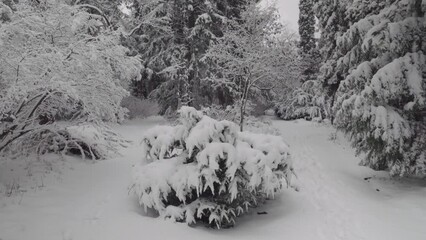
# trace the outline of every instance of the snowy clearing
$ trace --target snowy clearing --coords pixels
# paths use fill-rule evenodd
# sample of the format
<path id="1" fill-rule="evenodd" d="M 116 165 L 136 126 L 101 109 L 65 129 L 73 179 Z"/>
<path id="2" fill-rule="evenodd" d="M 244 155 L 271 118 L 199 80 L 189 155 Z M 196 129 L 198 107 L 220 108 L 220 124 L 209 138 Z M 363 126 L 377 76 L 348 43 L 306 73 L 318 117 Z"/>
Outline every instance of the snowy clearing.
<path id="1" fill-rule="evenodd" d="M 12 160 L 0 163 L 0 240 L 59 240 L 78 240 L 93 239 L 97 240 L 136 239 L 215 239 L 219 236 L 223 239 L 291 239 L 302 240 L 322 239 L 326 240 L 341 239 L 369 239 L 374 240 L 387 239 L 424 239 L 426 235 L 426 213 L 426 181 L 410 179 L 401 181 L 392 180 L 386 172 L 375 172 L 367 168 L 358 166 L 359 158 L 354 156 L 354 151 L 340 133 L 334 138 L 335 130 L 327 126 L 302 120 L 289 122 L 276 120 L 274 123 L 290 146 L 297 176 L 292 183 L 298 191 L 286 190 L 274 200 L 244 216 L 239 220 L 234 228 L 223 230 L 213 230 L 201 226 L 193 227 L 157 218 L 151 213 L 144 213 L 134 196 L 128 194 L 131 181 L 131 166 L 140 160 L 140 147 L 139 142 L 144 131 L 158 123 L 165 123 L 160 119 L 152 119 L 135 121 L 114 128 L 124 137 L 135 142 L 131 147 L 123 150 L 121 157 L 102 161 L 83 160 L 69 157 L 64 160 L 52 160 L 30 165 L 22 161 Z M 257 215 L 257 212 L 264 212 L 268 214 Z"/>

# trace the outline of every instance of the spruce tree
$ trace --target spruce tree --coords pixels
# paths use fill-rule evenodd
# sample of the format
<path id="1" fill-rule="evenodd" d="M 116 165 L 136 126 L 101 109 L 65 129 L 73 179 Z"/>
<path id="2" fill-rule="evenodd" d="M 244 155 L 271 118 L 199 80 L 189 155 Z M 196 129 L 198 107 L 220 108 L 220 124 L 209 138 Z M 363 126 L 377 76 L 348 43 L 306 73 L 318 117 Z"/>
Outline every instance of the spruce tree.
<path id="1" fill-rule="evenodd" d="M 203 64 L 200 60 L 209 47 L 210 41 L 222 35 L 222 25 L 230 18 L 238 17 L 241 11 L 247 3 L 243 0 L 234 1 L 226 0 L 174 0 L 162 1 L 134 0 L 132 21 L 135 26 L 126 42 L 140 55 L 144 65 L 142 81 L 135 84 L 135 92 L 147 97 L 156 98 L 162 106 L 163 112 L 168 108 L 176 109 L 181 105 L 186 105 L 198 107 L 204 104 L 213 102 L 221 104 L 229 104 L 230 100 L 225 96 L 230 95 L 225 91 L 214 91 L 207 83 L 202 81 L 212 71 L 211 66 Z"/>
<path id="2" fill-rule="evenodd" d="M 333 121 L 333 116 L 331 109 L 334 103 L 334 97 L 340 82 L 343 78 L 336 70 L 337 60 L 340 55 L 336 50 L 336 37 L 340 36 L 347 28 L 347 22 L 345 18 L 345 11 L 346 1 L 324 0 L 300 0 L 300 7 L 299 32 L 301 37 L 300 44 L 300 61 L 301 79 L 302 85 L 293 91 L 293 93 L 277 106 L 276 112 L 282 119 L 313 118 L 331 118 Z M 318 20 L 318 28 L 320 37 L 316 45 L 314 37 L 316 27 L 311 24 L 315 21 L 315 15 Z"/>
<path id="3" fill-rule="evenodd" d="M 310 54 L 314 50 L 316 46 L 315 41 L 315 17 L 313 9 L 313 4 L 312 0 L 300 0 L 299 7 L 299 18 L 298 22 L 299 26 L 300 44 L 299 45 L 301 52 L 305 54 Z"/>
<path id="4" fill-rule="evenodd" d="M 300 37 L 299 46 L 298 68 L 297 71 L 299 74 L 300 83 L 296 86 L 292 87 L 292 92 L 289 94 L 284 94 L 277 105 L 275 110 L 277 115 L 281 118 L 287 120 L 302 118 L 309 119 L 321 119 L 326 118 L 330 115 L 325 110 L 325 103 L 323 94 L 323 85 L 319 79 L 318 81 L 318 75 L 321 59 L 315 36 L 315 21 L 314 0 L 301 0 L 299 4 L 299 33 Z"/>
<path id="5" fill-rule="evenodd" d="M 347 16 L 353 24 L 343 35 L 337 38 L 336 52 L 341 53 L 336 65 L 336 72 L 341 73 L 344 78 L 337 92 L 337 101 L 334 109 L 336 113 L 336 126 L 351 135 L 353 144 L 360 153 L 366 153 L 362 164 L 377 170 L 389 170 L 392 175 L 426 175 L 426 138 L 426 57 L 425 20 L 426 4 L 420 0 L 405 0 L 383 1 L 379 4 L 374 1 L 364 1 L 363 5 L 356 1 L 347 6 Z"/>
<path id="6" fill-rule="evenodd" d="M 345 18 L 345 7 L 346 1 L 324 0 L 316 0 L 314 9 L 319 23 L 320 38 L 318 43 L 319 51 L 322 59 L 318 80 L 322 83 L 324 95 L 327 97 L 326 111 L 330 113 L 330 109 L 334 103 L 334 97 L 340 82 L 343 79 L 339 72 L 336 71 L 336 64 L 339 54 L 336 50 L 336 38 L 342 34 L 347 28 L 347 22 Z"/>
<path id="7" fill-rule="evenodd" d="M 318 65 L 319 55 L 316 48 L 315 29 L 315 17 L 312 0 L 300 0 L 299 7 L 300 12 L 299 15 L 299 27 L 300 43 L 299 43 L 301 63 L 301 81 L 302 83 L 307 81 L 316 79 L 316 75 L 318 70 Z"/>

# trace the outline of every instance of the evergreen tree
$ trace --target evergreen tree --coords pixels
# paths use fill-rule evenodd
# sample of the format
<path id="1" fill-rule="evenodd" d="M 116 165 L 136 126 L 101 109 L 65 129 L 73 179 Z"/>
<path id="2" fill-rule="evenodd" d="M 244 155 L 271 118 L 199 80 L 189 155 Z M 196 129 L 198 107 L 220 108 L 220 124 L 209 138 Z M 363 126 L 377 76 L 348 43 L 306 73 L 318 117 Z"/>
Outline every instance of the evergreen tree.
<path id="1" fill-rule="evenodd" d="M 270 199 L 285 186 L 289 186 L 292 176 L 294 172 L 288 146 L 281 137 L 277 136 L 247 132 L 239 132 L 236 124 L 226 120 L 217 121 L 190 107 L 182 107 L 180 111 L 179 124 L 175 126 L 157 126 L 147 131 L 142 140 L 142 163 L 135 165 L 133 173 L 134 179 L 134 184 L 131 190 L 136 194 L 140 205 L 147 209 L 155 210 L 161 218 L 167 218 L 192 225 L 200 222 L 215 228 L 228 228 L 234 226 L 236 219 L 245 212 L 262 204 L 266 199 Z"/>
<path id="2" fill-rule="evenodd" d="M 298 69 L 296 70 L 299 74 L 297 77 L 300 82 L 297 86 L 293 86 L 291 92 L 284 94 L 275 107 L 276 114 L 281 118 L 286 120 L 302 118 L 308 119 L 321 118 L 325 118 L 329 115 L 325 110 L 325 105 L 323 93 L 323 84 L 317 79 L 321 60 L 315 36 L 315 23 L 314 0 L 301 0 L 299 4 L 299 33 L 300 37 L 299 46 Z"/>
<path id="3" fill-rule="evenodd" d="M 138 83 L 135 90 L 145 97 L 152 97 L 158 100 L 163 107 L 163 112 L 168 108 L 176 109 L 181 105 L 189 105 L 198 107 L 204 103 L 218 101 L 222 103 L 230 102 L 226 98 L 227 93 L 211 91 L 210 86 L 202 81 L 206 77 L 211 66 L 203 64 L 200 59 L 208 49 L 211 40 L 221 36 L 222 32 L 222 25 L 230 18 L 238 16 L 246 1 L 242 0 L 237 1 L 223 0 L 177 0 L 159 1 L 135 0 L 133 7 L 133 20 L 136 26 L 130 33 L 130 37 L 127 41 L 142 57 L 144 66 L 143 73 L 143 81 Z"/>
<path id="4" fill-rule="evenodd" d="M 299 17 L 299 29 L 300 41 L 299 45 L 301 62 L 300 60 L 301 67 L 300 65 L 301 74 L 300 78 L 302 83 L 307 81 L 316 79 L 319 68 L 319 60 L 320 60 L 316 45 L 315 32 L 315 16 L 313 7 L 314 7 L 312 0 L 301 0 L 299 4 L 299 8 L 300 12 Z"/>
<path id="5" fill-rule="evenodd" d="M 298 19 L 299 29 L 300 41 L 299 45 L 300 49 L 303 54 L 309 54 L 316 48 L 315 37 L 315 17 L 313 9 L 313 4 L 312 0 L 300 0 L 299 7 L 299 21 Z"/>
<path id="6" fill-rule="evenodd" d="M 336 71 L 336 64 L 339 54 L 336 50 L 336 38 L 342 34 L 347 28 L 347 22 L 345 19 L 345 10 L 346 0 L 339 1 L 331 0 L 317 0 L 314 7 L 317 18 L 318 18 L 320 37 L 318 45 L 320 54 L 322 59 L 318 79 L 323 87 L 323 89 L 319 92 L 323 92 L 327 99 L 327 102 L 325 106 L 326 112 L 331 113 L 330 109 L 334 103 L 334 97 L 342 77 L 339 72 Z"/>
<path id="7" fill-rule="evenodd" d="M 426 4 L 420 0 L 394 0 L 378 3 L 374 1 L 354 1 L 348 4 L 347 11 L 348 20 L 353 24 L 343 35 L 337 38 L 336 51 L 341 55 L 336 63 L 336 72 L 344 76 L 337 93 L 337 101 L 334 109 L 336 113 L 336 125 L 352 136 L 353 144 L 359 152 L 367 153 L 363 164 L 377 170 L 390 170 L 392 175 L 426 175 L 425 153 L 426 145 L 426 77 L 426 41 L 424 37 L 426 32 L 425 17 Z"/>

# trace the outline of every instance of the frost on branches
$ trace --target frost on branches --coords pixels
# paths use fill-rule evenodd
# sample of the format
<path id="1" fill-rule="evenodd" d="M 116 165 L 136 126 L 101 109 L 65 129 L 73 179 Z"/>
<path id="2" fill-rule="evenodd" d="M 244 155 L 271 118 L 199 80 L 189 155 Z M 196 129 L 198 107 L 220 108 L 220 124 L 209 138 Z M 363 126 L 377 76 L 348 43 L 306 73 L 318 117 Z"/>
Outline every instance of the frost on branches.
<path id="1" fill-rule="evenodd" d="M 218 121 L 206 116 L 190 107 L 181 107 L 180 112 L 180 124 L 176 126 L 158 126 L 147 132 L 142 141 L 144 165 L 136 166 L 134 170 L 134 181 L 133 190 L 139 198 L 139 203 L 146 209 L 151 208 L 157 211 L 161 217 L 170 218 L 175 221 L 191 224 L 201 222 L 217 228 L 233 226 L 236 217 L 248 211 L 249 207 L 256 207 L 268 198 L 273 198 L 277 191 L 289 184 L 292 172 L 291 159 L 288 146 L 284 143 L 281 137 L 247 132 L 239 132 L 237 124 L 227 121 Z"/>
<path id="2" fill-rule="evenodd" d="M 260 8 L 255 1 L 247 1 L 250 3 L 242 13 L 240 18 L 228 21 L 223 32 L 223 36 L 212 41 L 206 55 L 200 60 L 217 68 L 212 72 L 203 81 L 208 82 L 213 88 L 220 89 L 228 88 L 229 96 L 239 105 L 240 111 L 240 130 L 243 130 L 245 118 L 244 118 L 248 103 L 255 98 L 260 99 L 263 93 L 267 95 L 283 81 L 287 80 L 285 76 L 293 63 L 292 59 L 294 56 L 289 49 L 292 45 L 290 34 L 286 30 L 278 21 L 277 9 L 269 6 L 264 8 Z"/>
<path id="3" fill-rule="evenodd" d="M 297 88 L 291 93 L 290 97 L 285 96 L 284 100 L 277 105 L 275 109 L 277 116 L 285 120 L 301 119 L 302 118 L 309 120 L 315 119 L 319 119 L 319 120 L 327 118 L 330 115 L 324 110 L 329 108 L 325 107 L 327 103 L 323 94 L 321 94 L 322 88 L 319 81 L 314 80 L 310 80 L 303 83 L 301 87 Z"/>
<path id="4" fill-rule="evenodd" d="M 85 142 L 82 137 L 76 138 L 70 126 L 78 126 L 83 129 L 88 122 L 96 130 L 90 131 L 92 140 L 101 139 L 114 139 L 114 135 L 102 127 L 102 122 L 116 122 L 122 120 L 127 112 L 120 105 L 121 99 L 129 94 L 125 88 L 131 80 L 139 78 L 140 64 L 138 58 L 127 57 L 125 48 L 119 45 L 119 34 L 110 30 L 103 14 L 94 14 L 86 10 L 91 7 L 86 5 L 69 5 L 64 1 L 48 0 L 41 3 L 30 1 L 20 1 L 15 6 L 17 10 L 11 16 L 10 21 L 0 23 L 0 152 L 7 150 L 22 154 L 35 149 L 39 154 L 48 151 L 63 151 L 72 146 L 73 149 L 79 149 L 95 158 L 101 157 L 103 153 L 94 153 L 93 142 Z M 60 125 L 57 121 L 63 121 Z"/>
<path id="5" fill-rule="evenodd" d="M 272 125 L 272 120 L 260 117 L 255 117 L 253 113 L 255 110 L 252 103 L 250 101 L 247 103 L 247 107 L 244 118 L 247 120 L 244 123 L 244 129 L 251 132 L 256 133 L 261 133 L 273 135 L 280 135 L 279 130 Z M 225 108 L 219 105 L 214 105 L 214 104 L 208 107 L 203 107 L 201 110 L 204 114 L 216 120 L 227 120 L 233 122 L 237 124 L 240 123 L 240 115 L 241 113 L 239 108 L 236 104 L 232 105 L 229 105 Z"/>
<path id="6" fill-rule="evenodd" d="M 426 58 L 426 27 L 425 22 L 426 2 L 417 0 L 399 0 L 391 3 L 387 2 L 380 12 L 376 10 L 371 14 L 353 24 L 347 32 L 337 39 L 338 51 L 343 54 L 337 62 L 337 69 L 349 73 L 338 89 L 335 109 L 337 126 L 351 135 L 353 140 L 353 144 L 359 152 L 367 153 L 363 164 L 377 170 L 390 170 L 390 174 L 399 176 L 414 175 L 421 176 L 426 174 Z"/>
<path id="7" fill-rule="evenodd" d="M 213 93 L 211 84 L 204 84 L 199 80 L 206 77 L 207 72 L 213 70 L 214 66 L 200 61 L 209 47 L 211 41 L 222 35 L 223 25 L 229 18 L 238 16 L 241 9 L 246 4 L 246 0 L 231 1 L 199 0 L 184 1 L 180 0 L 167 1 L 161 0 L 131 0 L 132 10 L 130 25 L 134 26 L 127 39 L 127 44 L 140 54 L 143 60 L 142 81 L 138 81 L 133 88 L 136 95 L 157 99 L 161 107 L 161 113 L 166 112 L 169 107 L 173 111 L 178 109 L 181 105 L 199 106 L 214 101 L 228 101 L 226 89 L 217 94 Z"/>

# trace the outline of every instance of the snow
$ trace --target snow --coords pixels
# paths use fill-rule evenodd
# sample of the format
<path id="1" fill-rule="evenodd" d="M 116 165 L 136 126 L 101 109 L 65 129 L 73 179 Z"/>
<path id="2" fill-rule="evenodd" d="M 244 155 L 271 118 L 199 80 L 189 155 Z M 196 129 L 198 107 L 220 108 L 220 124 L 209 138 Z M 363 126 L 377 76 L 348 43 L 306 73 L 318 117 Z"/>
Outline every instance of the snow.
<path id="1" fill-rule="evenodd" d="M 290 146 L 297 178 L 293 179 L 293 188 L 299 191 L 287 190 L 262 207 L 240 218 L 234 228 L 223 230 L 212 230 L 201 226 L 191 227 L 159 218 L 152 212 L 144 213 L 134 196 L 128 194 L 132 179 L 132 166 L 141 160 L 140 138 L 148 129 L 159 123 L 163 124 L 164 120 L 157 118 L 133 121 L 113 128 L 124 137 L 134 142 L 132 146 L 121 151 L 123 156 L 98 162 L 67 157 L 63 160 L 45 160 L 51 163 L 49 170 L 37 171 L 44 162 L 33 161 L 32 176 L 28 176 L 25 163 L 17 159 L 0 162 L 0 240 L 56 240 L 61 239 L 70 240 L 165 239 L 295 239 L 300 240 L 325 239 L 364 240 L 423 239 L 426 234 L 425 222 L 426 196 L 426 182 L 418 179 L 393 180 L 385 172 L 375 172 L 367 168 L 358 166 L 359 158 L 354 156 L 354 150 L 349 147 L 349 143 L 331 127 L 301 120 L 297 121 L 273 121 L 273 125 L 279 129 L 284 139 Z M 5 195 L 5 189 L 12 179 L 19 181 L 21 191 L 9 197 Z M 170 207 L 168 214 L 182 214 Z M 255 214 L 262 211 L 267 211 L 265 215 Z"/>
<path id="2" fill-rule="evenodd" d="M 281 137 L 271 135 L 255 134 L 247 132 L 239 133 L 237 124 L 226 120 L 219 121 L 203 115 L 202 112 L 190 107 L 182 107 L 179 111 L 180 115 L 177 121 L 179 124 L 173 127 L 165 126 L 155 127 L 149 130 L 143 138 L 142 161 L 136 164 L 133 172 L 135 179 L 131 192 L 138 196 L 140 205 L 146 210 L 150 208 L 158 212 L 160 217 L 190 224 L 197 223 L 204 223 L 214 225 L 218 228 L 233 226 L 236 218 L 245 206 L 257 206 L 265 201 L 266 197 L 272 198 L 284 186 L 289 186 L 292 175 L 291 158 L 288 147 Z M 193 214 L 197 212 L 195 219 Z M 190 215 L 189 220 L 185 217 Z"/>

